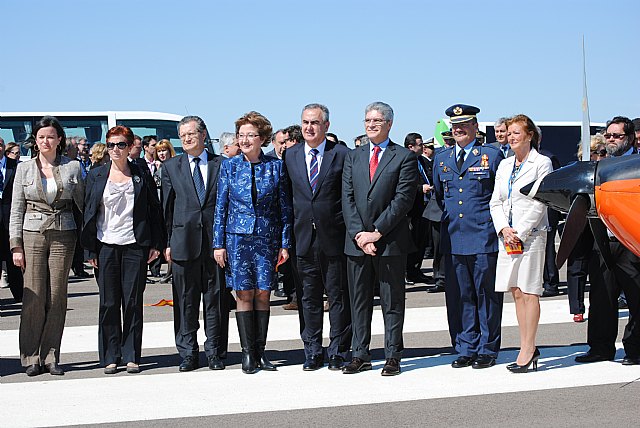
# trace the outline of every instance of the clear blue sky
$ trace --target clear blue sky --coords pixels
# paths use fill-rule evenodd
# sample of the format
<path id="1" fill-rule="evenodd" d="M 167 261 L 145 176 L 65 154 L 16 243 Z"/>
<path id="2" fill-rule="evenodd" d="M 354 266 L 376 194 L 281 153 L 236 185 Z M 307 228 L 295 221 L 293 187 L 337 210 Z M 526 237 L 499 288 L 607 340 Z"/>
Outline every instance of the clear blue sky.
<path id="1" fill-rule="evenodd" d="M 617 114 L 640 117 L 640 1 L 469 1 L 445 2 L 417 1 L 257 1 L 69 0 L 49 1 L 1 0 L 0 5 L 0 111 L 146 110 L 203 116 L 213 136 L 233 128 L 234 120 L 251 109 L 265 114 L 276 128 L 299 122 L 301 106 L 313 102 L 325 103 L 331 111 L 331 130 L 348 142 L 363 131 L 364 106 L 379 99 L 392 105 L 396 115 L 391 138 L 401 143 L 406 133 L 416 131 L 428 138 L 447 107 L 455 103 L 474 104 L 481 108 L 480 121 L 492 121 L 501 116 L 524 112 L 537 121 L 581 121 L 582 74 L 581 39 L 585 36 L 591 120 L 604 121 Z"/>

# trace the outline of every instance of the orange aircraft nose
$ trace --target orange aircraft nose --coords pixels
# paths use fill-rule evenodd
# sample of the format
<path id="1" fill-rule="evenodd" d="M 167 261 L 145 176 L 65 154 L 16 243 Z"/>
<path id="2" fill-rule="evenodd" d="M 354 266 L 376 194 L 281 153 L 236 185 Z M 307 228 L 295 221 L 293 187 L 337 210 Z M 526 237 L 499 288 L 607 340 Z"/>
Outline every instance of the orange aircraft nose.
<path id="1" fill-rule="evenodd" d="M 597 211 L 600 217 L 607 226 L 620 242 L 640 257 L 640 179 L 623 180 L 609 181 L 595 187 L 595 198 Z"/>

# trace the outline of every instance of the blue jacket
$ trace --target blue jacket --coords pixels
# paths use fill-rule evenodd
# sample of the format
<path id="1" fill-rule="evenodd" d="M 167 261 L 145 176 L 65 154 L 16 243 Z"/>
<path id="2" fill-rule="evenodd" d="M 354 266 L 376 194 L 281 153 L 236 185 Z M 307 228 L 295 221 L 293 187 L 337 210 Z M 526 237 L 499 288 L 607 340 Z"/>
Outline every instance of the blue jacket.
<path id="1" fill-rule="evenodd" d="M 226 248 L 225 233 L 248 234 L 269 238 L 279 248 L 290 248 L 292 213 L 292 209 L 286 169 L 282 160 L 266 156 L 261 153 L 261 162 L 255 165 L 255 180 L 257 191 L 257 200 L 255 206 L 252 201 L 252 182 L 251 163 L 245 160 L 243 154 L 223 161 L 219 175 L 213 230 L 213 248 Z"/>
<path id="2" fill-rule="evenodd" d="M 498 149 L 489 145 L 479 145 L 476 140 L 460 171 L 456 164 L 455 145 L 436 154 L 434 165 L 434 185 L 437 199 L 443 210 L 441 237 L 441 251 L 446 254 L 468 255 L 498 252 L 498 241 L 491 216 L 489 203 L 493 192 L 495 176 L 499 164 L 504 157 Z"/>

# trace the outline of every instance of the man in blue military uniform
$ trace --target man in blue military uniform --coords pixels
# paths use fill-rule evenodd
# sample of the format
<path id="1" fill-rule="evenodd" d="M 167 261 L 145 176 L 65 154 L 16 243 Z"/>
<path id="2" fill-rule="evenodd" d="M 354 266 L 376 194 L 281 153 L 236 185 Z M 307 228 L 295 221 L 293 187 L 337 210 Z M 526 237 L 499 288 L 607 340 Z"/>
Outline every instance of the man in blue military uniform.
<path id="1" fill-rule="evenodd" d="M 495 275 L 498 250 L 498 241 L 489 210 L 489 202 L 493 191 L 495 174 L 500 162 L 504 158 L 501 152 L 493 146 L 482 145 L 475 139 L 478 128 L 476 115 L 479 111 L 478 107 L 456 104 L 445 111 L 452 124 L 452 131 L 456 144 L 436 154 L 434 166 L 434 185 L 437 198 L 443 209 L 442 224 L 441 249 L 446 256 L 446 282 L 445 289 L 450 332 L 455 338 L 455 347 L 459 356 L 452 364 L 453 368 L 469 367 L 479 369 L 494 366 L 500 347 L 503 294 L 494 292 Z"/>

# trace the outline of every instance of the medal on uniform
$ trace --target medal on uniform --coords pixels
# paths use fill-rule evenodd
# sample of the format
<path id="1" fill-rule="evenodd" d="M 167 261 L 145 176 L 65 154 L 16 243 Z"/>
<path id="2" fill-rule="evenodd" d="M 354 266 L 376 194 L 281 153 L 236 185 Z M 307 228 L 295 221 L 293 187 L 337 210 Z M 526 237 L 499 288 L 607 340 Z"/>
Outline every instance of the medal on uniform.
<path id="1" fill-rule="evenodd" d="M 473 149 L 472 153 L 476 156 L 478 156 L 479 152 L 477 149 Z"/>
<path id="2" fill-rule="evenodd" d="M 447 172 L 448 170 L 447 166 L 443 166 L 442 172 Z"/>
<path id="3" fill-rule="evenodd" d="M 488 163 L 489 158 L 487 154 L 483 154 L 481 158 L 481 166 L 484 167 L 489 167 L 489 161 Z"/>

